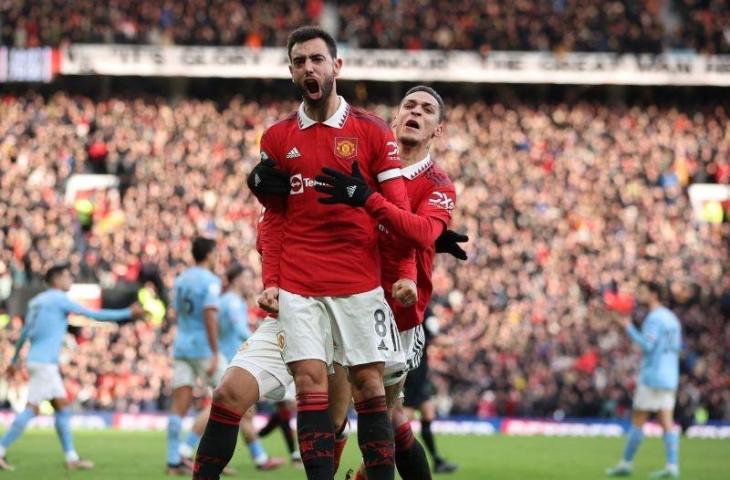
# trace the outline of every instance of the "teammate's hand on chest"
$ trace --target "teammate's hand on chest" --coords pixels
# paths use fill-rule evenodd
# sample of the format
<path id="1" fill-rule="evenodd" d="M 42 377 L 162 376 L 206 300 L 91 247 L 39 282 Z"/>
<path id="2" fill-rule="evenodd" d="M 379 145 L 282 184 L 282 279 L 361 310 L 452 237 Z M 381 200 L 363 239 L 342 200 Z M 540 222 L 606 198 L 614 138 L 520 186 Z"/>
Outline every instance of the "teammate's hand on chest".
<path id="1" fill-rule="evenodd" d="M 360 207 L 364 206 L 368 198 L 373 192 L 363 177 L 360 171 L 358 161 L 352 163 L 352 173 L 348 174 L 339 170 L 326 167 L 321 170 L 326 175 L 320 175 L 316 177 L 317 184 L 315 186 L 316 191 L 328 195 L 317 200 L 323 204 L 344 204 L 356 207 Z"/>

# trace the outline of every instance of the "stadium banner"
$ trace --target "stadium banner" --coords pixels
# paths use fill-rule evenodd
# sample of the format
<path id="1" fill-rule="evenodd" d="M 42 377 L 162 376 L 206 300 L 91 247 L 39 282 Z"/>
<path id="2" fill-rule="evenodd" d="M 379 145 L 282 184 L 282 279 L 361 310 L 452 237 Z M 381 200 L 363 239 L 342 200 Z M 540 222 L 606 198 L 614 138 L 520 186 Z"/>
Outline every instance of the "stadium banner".
<path id="1" fill-rule="evenodd" d="M 350 80 L 431 82 L 524 83 L 652 85 L 701 85 L 730 86 L 730 55 L 700 55 L 689 53 L 640 54 L 588 53 L 570 53 L 558 55 L 546 52 L 515 52 L 497 51 L 486 54 L 463 51 L 420 51 L 341 49 L 345 64 L 340 78 Z M 74 45 L 63 49 L 60 70 L 64 75 L 158 76 L 246 78 L 289 78 L 287 54 L 285 48 L 204 47 L 130 45 Z"/>
<path id="2" fill-rule="evenodd" d="M 433 431 L 442 434 L 472 435 L 549 436 L 582 437 L 620 437 L 626 433 L 630 425 L 629 420 L 585 419 L 574 419 L 558 422 L 545 419 L 501 418 L 480 419 L 475 417 L 452 417 L 433 421 Z M 90 412 L 72 415 L 72 427 L 86 430 L 114 429 L 128 431 L 163 431 L 167 428 L 167 413 L 136 413 Z M 707 424 L 691 426 L 685 433 L 689 438 L 716 439 L 730 439 L 730 422 L 711 421 Z M 39 415 L 30 422 L 30 428 L 53 428 L 53 415 Z M 0 411 L 0 427 L 8 429 L 16 414 L 10 411 Z M 661 427 L 655 423 L 647 423 L 644 428 L 645 435 L 651 437 L 661 437 Z M 263 415 L 255 415 L 254 420 L 254 427 L 261 430 L 269 419 Z M 189 431 L 194 421 L 194 416 L 188 416 L 183 421 L 183 428 Z M 350 420 L 352 431 L 357 431 L 357 422 L 355 418 Z M 416 433 L 420 433 L 420 422 L 414 422 L 412 426 Z M 292 418 L 292 427 L 296 429 L 296 420 Z"/>
<path id="3" fill-rule="evenodd" d="M 50 82 L 53 78 L 60 68 L 60 51 L 56 49 L 46 47 L 42 48 L 30 48 L 28 49 L 0 47 L 0 83 L 7 82 Z"/>

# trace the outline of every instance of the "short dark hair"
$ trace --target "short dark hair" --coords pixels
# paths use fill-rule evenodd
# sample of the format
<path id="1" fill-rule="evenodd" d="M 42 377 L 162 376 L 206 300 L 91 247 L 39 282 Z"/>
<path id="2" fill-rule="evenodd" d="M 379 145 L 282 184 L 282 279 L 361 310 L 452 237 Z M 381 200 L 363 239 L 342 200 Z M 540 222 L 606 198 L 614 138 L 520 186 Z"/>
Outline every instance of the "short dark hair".
<path id="1" fill-rule="evenodd" d="M 287 40 L 287 50 L 289 59 L 291 60 L 291 52 L 294 45 L 318 38 L 322 39 L 326 44 L 330 53 L 332 58 L 337 58 L 337 46 L 333 37 L 327 32 L 320 27 L 312 26 L 303 26 L 291 32 Z"/>
<path id="2" fill-rule="evenodd" d="M 44 276 L 44 281 L 50 285 L 56 277 L 71 267 L 68 263 L 58 263 L 60 264 L 55 264 L 49 268 L 46 272 Z"/>
<path id="3" fill-rule="evenodd" d="M 663 292 L 663 288 L 659 283 L 652 281 L 645 281 L 647 282 L 643 282 L 645 287 L 653 294 L 657 296 L 657 297 L 661 299 Z"/>
<path id="4" fill-rule="evenodd" d="M 439 122 L 443 121 L 445 114 L 445 105 L 443 100 L 441 96 L 432 88 L 425 85 L 418 85 L 409 89 L 405 94 L 404 98 L 411 94 L 418 92 L 424 92 L 432 96 L 436 100 L 439 107 Z"/>
<path id="5" fill-rule="evenodd" d="M 229 267 L 226 272 L 226 277 L 229 284 L 233 283 L 245 270 L 243 266 L 237 263 L 235 263 Z"/>
<path id="6" fill-rule="evenodd" d="M 192 254 L 195 261 L 197 263 L 203 262 L 214 249 L 216 245 L 215 240 L 205 237 L 196 237 L 193 242 L 192 247 Z"/>

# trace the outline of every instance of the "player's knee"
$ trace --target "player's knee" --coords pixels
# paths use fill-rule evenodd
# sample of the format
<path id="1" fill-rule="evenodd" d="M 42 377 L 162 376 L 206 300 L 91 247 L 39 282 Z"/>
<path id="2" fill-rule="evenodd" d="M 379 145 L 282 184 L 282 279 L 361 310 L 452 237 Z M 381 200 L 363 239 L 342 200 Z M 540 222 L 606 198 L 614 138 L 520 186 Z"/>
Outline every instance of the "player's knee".
<path id="1" fill-rule="evenodd" d="M 229 382 L 224 382 L 214 389 L 212 398 L 215 403 L 223 406 L 231 410 L 239 412 L 248 410 L 243 404 L 245 399 L 241 391 Z"/>
<path id="2" fill-rule="evenodd" d="M 352 372 L 350 377 L 352 385 L 354 397 L 364 400 L 385 395 L 385 390 L 383 383 L 382 373 L 375 369 L 359 369 L 359 370 Z"/>
<path id="3" fill-rule="evenodd" d="M 325 367 L 320 363 L 299 363 L 298 361 L 294 371 L 294 377 L 297 394 L 320 392 L 327 389 L 327 372 Z"/>
<path id="4" fill-rule="evenodd" d="M 405 412 L 401 406 L 396 406 L 390 410 L 391 420 L 394 430 L 398 429 L 401 426 L 410 422 Z"/>

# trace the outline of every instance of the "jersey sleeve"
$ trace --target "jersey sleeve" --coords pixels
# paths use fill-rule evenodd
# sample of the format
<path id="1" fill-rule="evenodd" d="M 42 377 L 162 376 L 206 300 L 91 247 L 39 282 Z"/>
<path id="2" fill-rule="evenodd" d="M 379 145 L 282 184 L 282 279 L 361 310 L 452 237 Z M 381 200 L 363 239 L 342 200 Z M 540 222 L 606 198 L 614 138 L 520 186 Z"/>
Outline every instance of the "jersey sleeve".
<path id="1" fill-rule="evenodd" d="M 240 341 L 244 341 L 250 337 L 251 333 L 248 326 L 248 309 L 242 300 L 237 298 L 231 303 L 230 316 L 236 336 Z"/>
<path id="2" fill-rule="evenodd" d="M 285 218 L 283 210 L 276 208 L 268 208 L 264 210 L 258 226 L 257 235 L 257 249 L 261 255 L 262 263 L 262 277 L 264 288 L 275 287 L 279 285 L 280 269 L 280 260 L 282 249 L 282 241 Z"/>
<path id="3" fill-rule="evenodd" d="M 627 327 L 627 332 L 634 343 L 640 346 L 643 352 L 651 352 L 654 348 L 661 332 L 661 322 L 652 315 L 650 315 L 644 322 L 640 331 L 632 324 Z"/>
<path id="4" fill-rule="evenodd" d="M 203 304 L 203 309 L 220 309 L 221 297 L 221 283 L 219 279 L 215 278 L 208 285 Z"/>
<path id="5" fill-rule="evenodd" d="M 392 132 L 387 128 L 380 130 L 380 135 L 373 135 L 372 138 L 376 138 L 378 143 L 373 145 L 375 153 L 371 167 L 371 171 L 379 184 L 382 184 L 393 179 L 401 179 L 401 165 L 398 144 Z"/>
<path id="6" fill-rule="evenodd" d="M 129 308 L 119 309 L 108 309 L 92 310 L 81 305 L 71 300 L 71 299 L 64 295 L 61 301 L 63 303 L 62 307 L 65 313 L 71 313 L 81 315 L 99 321 L 120 321 L 131 317 L 131 311 Z"/>
<path id="7" fill-rule="evenodd" d="M 374 193 L 369 197 L 365 205 L 365 209 L 372 217 L 385 226 L 396 235 L 408 241 L 417 248 L 424 249 L 434 245 L 435 241 L 449 225 L 456 198 L 453 186 L 435 189 L 417 206 L 416 213 L 411 212 L 397 207 L 386 199 L 382 194 Z"/>
<path id="8" fill-rule="evenodd" d="M 282 169 L 286 169 L 282 159 L 278 158 L 276 141 L 273 138 L 274 134 L 271 129 L 267 129 L 263 134 L 260 141 L 260 161 L 273 160 L 278 168 Z M 282 208 L 285 204 L 286 199 L 280 197 L 259 195 L 255 192 L 252 192 L 263 206 L 267 208 Z"/>

